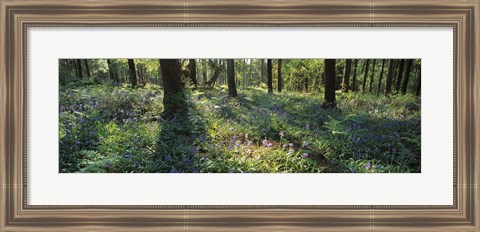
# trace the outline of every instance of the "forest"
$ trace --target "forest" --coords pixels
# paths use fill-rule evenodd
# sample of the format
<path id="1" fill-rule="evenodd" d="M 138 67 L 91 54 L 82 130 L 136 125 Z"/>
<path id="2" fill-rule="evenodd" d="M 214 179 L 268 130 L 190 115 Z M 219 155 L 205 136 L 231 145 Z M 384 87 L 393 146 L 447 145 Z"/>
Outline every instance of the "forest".
<path id="1" fill-rule="evenodd" d="M 259 59 L 59 59 L 59 173 L 306 173 L 421 173 L 421 59 Z"/>

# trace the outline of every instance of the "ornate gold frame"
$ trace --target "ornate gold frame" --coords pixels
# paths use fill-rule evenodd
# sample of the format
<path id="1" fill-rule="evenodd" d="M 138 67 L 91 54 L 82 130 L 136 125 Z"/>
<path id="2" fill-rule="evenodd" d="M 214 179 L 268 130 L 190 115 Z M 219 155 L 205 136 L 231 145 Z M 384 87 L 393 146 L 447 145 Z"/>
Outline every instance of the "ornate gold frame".
<path id="1" fill-rule="evenodd" d="M 196 1 L 180 0 L 159 1 L 143 0 L 135 1 L 109 0 L 82 1 L 40 0 L 0 0 L 0 101 L 0 218 L 0 231 L 233 231 L 272 230 L 313 231 L 410 231 L 414 230 L 431 231 L 480 231 L 480 141 L 480 90 L 479 86 L 480 58 L 479 0 L 390 0 L 365 0 L 345 1 L 311 0 L 289 1 L 261 0 L 200 0 Z M 436 27 L 445 26 L 454 28 L 455 68 L 454 112 L 455 118 L 454 205 L 450 206 L 31 206 L 26 204 L 26 146 L 27 140 L 26 109 L 26 51 L 26 28 L 36 26 L 88 27 L 107 26 L 135 27 L 156 26 L 202 27 L 207 26 L 263 26 L 330 26 L 334 27 L 351 26 L 359 27 L 414 26 Z"/>

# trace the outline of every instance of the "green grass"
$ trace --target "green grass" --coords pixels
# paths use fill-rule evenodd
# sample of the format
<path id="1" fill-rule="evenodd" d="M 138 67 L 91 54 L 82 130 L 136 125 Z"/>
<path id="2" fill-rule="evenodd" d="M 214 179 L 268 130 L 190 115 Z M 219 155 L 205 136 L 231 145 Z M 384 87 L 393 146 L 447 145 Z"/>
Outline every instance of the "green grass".
<path id="1" fill-rule="evenodd" d="M 107 172 L 124 173 L 136 172 L 265 173 L 284 173 L 391 172 L 395 173 L 420 172 L 420 99 L 411 95 L 386 97 L 352 93 L 346 94 L 337 93 L 337 108 L 322 109 L 323 94 L 307 94 L 292 92 L 269 94 L 263 89 L 239 89 L 239 98 L 229 99 L 225 87 L 209 90 L 187 90 L 189 109 L 188 115 L 167 120 L 160 117 L 163 108 L 161 88 L 153 85 L 132 89 L 127 86 L 95 85 L 65 85 L 60 91 L 60 172 Z"/>

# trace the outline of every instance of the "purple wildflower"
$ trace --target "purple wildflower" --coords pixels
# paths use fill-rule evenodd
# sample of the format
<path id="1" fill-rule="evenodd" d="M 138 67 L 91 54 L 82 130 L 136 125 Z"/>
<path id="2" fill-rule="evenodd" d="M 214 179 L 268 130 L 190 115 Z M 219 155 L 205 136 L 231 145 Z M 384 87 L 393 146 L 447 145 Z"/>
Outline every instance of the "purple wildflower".
<path id="1" fill-rule="evenodd" d="M 366 166 L 366 168 L 368 171 L 371 167 L 371 163 L 369 161 Z"/>

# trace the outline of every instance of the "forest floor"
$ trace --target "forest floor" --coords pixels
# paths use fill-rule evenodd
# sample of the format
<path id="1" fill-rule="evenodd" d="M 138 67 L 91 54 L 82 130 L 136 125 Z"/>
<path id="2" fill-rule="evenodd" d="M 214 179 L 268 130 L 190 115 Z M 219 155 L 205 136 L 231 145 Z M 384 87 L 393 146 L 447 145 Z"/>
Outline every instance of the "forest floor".
<path id="1" fill-rule="evenodd" d="M 239 89 L 239 95 L 237 99 L 228 98 L 226 86 L 214 89 L 187 90 L 189 113 L 182 117 L 166 120 L 160 117 L 163 110 L 161 87 L 153 85 L 133 89 L 126 86 L 96 85 L 62 86 L 60 92 L 60 172 L 103 172 L 116 173 L 135 172 L 152 173 L 156 172 L 245 173 L 303 173 L 386 172 L 395 173 L 420 172 L 420 140 L 421 136 L 420 99 L 411 95 L 390 97 L 351 93 L 345 94 L 337 93 L 337 107 L 322 109 L 323 94 L 317 93 L 313 94 L 290 92 L 268 94 L 266 90 L 257 88 Z"/>

